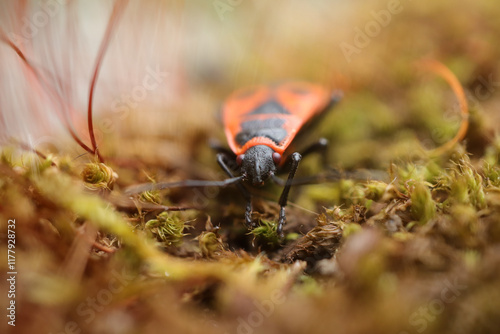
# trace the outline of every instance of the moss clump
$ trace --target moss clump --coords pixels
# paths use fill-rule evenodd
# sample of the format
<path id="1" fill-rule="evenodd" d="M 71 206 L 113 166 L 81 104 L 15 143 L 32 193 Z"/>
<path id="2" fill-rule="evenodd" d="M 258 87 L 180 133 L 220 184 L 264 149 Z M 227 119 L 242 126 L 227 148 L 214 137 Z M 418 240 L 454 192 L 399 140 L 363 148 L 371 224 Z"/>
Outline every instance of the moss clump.
<path id="1" fill-rule="evenodd" d="M 417 183 L 414 187 L 411 196 L 411 213 L 414 219 L 418 221 L 420 225 L 426 224 L 430 220 L 436 215 L 436 205 L 432 198 L 431 192 L 427 186 L 422 183 Z"/>
<path id="2" fill-rule="evenodd" d="M 109 190 L 113 189 L 114 183 L 118 176 L 110 167 L 102 163 L 87 163 L 82 171 L 81 176 L 84 182 L 86 187 L 93 190 L 103 189 L 107 189 Z"/>
<path id="3" fill-rule="evenodd" d="M 482 177 L 475 169 L 472 165 L 468 156 L 463 154 L 448 172 L 442 174 L 439 178 L 438 187 L 449 192 L 449 196 L 444 204 L 447 206 L 454 204 L 468 204 L 478 209 L 482 209 L 486 207 L 486 201 L 484 189 L 484 183 L 488 183 L 489 179 L 484 182 Z M 495 178 L 495 172 L 494 169 L 489 171 L 489 177 Z"/>
<path id="4" fill-rule="evenodd" d="M 365 185 L 365 189 L 364 194 L 367 199 L 375 200 L 376 201 L 382 198 L 382 197 L 387 190 L 388 186 L 389 185 L 385 183 L 380 181 L 371 181 Z"/>
<path id="5" fill-rule="evenodd" d="M 183 233 L 186 226 L 185 221 L 182 220 L 177 214 L 173 214 L 165 211 L 159 214 L 156 219 L 148 220 L 145 225 L 146 229 L 150 231 L 157 239 L 159 241 L 166 244 L 168 246 L 177 246 L 181 244 L 183 237 L 188 234 Z"/>
<path id="6" fill-rule="evenodd" d="M 484 162 L 483 167 L 484 180 L 486 184 L 486 186 L 495 187 L 500 187 L 500 168 L 496 165 L 492 165 L 486 162 Z"/>
<path id="7" fill-rule="evenodd" d="M 270 247 L 274 247 L 280 244 L 280 239 L 277 232 L 277 223 L 272 221 L 265 220 L 261 220 L 259 226 L 253 229 L 250 233 L 257 239 L 262 241 Z"/>
<path id="8" fill-rule="evenodd" d="M 161 204 L 161 196 L 160 191 L 156 190 L 152 190 L 150 191 L 146 191 L 141 193 L 139 197 L 140 200 L 144 202 L 154 203 L 155 204 Z"/>
<path id="9" fill-rule="evenodd" d="M 302 260 L 307 262 L 310 267 L 311 267 L 319 260 L 332 257 L 340 246 L 340 243 L 342 239 L 343 229 L 346 223 L 339 221 L 335 221 L 331 220 L 331 212 L 325 214 L 321 214 L 317 220 L 317 226 L 315 227 L 304 236 L 296 241 L 285 251 L 284 258 L 286 262 L 292 263 L 297 260 Z"/>
<path id="10" fill-rule="evenodd" d="M 201 252 L 204 257 L 211 258 L 218 254 L 218 253 L 224 249 L 222 239 L 218 232 L 220 226 L 214 227 L 209 217 L 205 225 L 205 229 L 196 239 L 199 243 L 199 247 Z"/>
<path id="11" fill-rule="evenodd" d="M 436 161 L 431 160 L 419 165 L 413 163 L 409 163 L 405 165 L 399 166 L 397 169 L 397 173 L 399 181 L 403 186 L 406 181 L 412 180 L 415 181 L 434 182 L 437 177 L 443 172 L 442 167 Z"/>
<path id="12" fill-rule="evenodd" d="M 200 251 L 204 257 L 210 258 L 214 256 L 218 250 L 222 249 L 222 242 L 219 235 L 215 232 L 202 232 L 198 238 Z"/>

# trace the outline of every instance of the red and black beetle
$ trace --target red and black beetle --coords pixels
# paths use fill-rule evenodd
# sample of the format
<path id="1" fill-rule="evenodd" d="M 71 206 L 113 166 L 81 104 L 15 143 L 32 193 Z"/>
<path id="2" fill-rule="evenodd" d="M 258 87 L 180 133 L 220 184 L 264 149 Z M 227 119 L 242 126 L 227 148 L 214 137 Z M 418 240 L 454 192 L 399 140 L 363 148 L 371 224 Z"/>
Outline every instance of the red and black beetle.
<path id="1" fill-rule="evenodd" d="M 256 186 L 262 185 L 269 178 L 284 187 L 279 200 L 280 210 L 277 232 L 282 235 L 283 226 L 286 220 L 285 212 L 289 191 L 300 161 L 304 155 L 314 152 L 325 152 L 327 141 L 322 139 L 306 148 L 301 154 L 290 149 L 292 141 L 322 115 L 341 99 L 341 92 L 333 93 L 321 86 L 306 82 L 290 81 L 277 84 L 256 86 L 242 89 L 235 92 L 228 97 L 222 107 L 222 120 L 230 150 L 223 147 L 213 147 L 218 151 L 217 161 L 230 178 L 223 181 L 203 181 L 189 180 L 172 183 L 162 183 L 146 186 L 133 186 L 127 193 L 137 193 L 145 190 L 181 187 L 224 186 L 235 183 L 247 201 L 245 217 L 246 224 L 251 227 L 252 200 L 250 192 L 244 187 L 243 182 L 248 182 Z M 275 175 L 286 168 L 290 167 L 287 182 Z M 235 177 L 233 173 L 239 170 L 240 176 Z"/>

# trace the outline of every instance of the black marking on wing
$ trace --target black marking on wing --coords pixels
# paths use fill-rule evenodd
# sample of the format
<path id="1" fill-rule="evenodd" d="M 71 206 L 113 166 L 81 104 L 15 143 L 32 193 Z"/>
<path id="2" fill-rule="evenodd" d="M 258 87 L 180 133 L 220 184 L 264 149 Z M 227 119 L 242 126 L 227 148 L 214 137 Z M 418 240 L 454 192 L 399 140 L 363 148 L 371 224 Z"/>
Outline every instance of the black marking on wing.
<path id="1" fill-rule="evenodd" d="M 291 114 L 290 112 L 286 110 L 283 106 L 276 101 L 274 100 L 270 100 L 249 112 L 248 115 L 269 114 L 287 114 L 287 115 Z"/>
<path id="2" fill-rule="evenodd" d="M 286 138 L 287 134 L 286 130 L 278 128 L 276 129 L 263 129 L 258 131 L 252 132 L 242 131 L 236 135 L 235 139 L 238 144 L 242 146 L 244 145 L 253 138 L 258 137 L 266 137 L 274 141 L 277 145 Z"/>
<path id="3" fill-rule="evenodd" d="M 242 146 L 246 143 L 253 138 L 258 137 L 266 137 L 272 140 L 277 144 L 278 144 L 287 137 L 288 133 L 283 127 L 285 120 L 281 118 L 272 118 L 268 119 L 260 120 L 255 120 L 247 121 L 241 124 L 243 130 L 234 137 L 237 143 Z"/>
<path id="4" fill-rule="evenodd" d="M 241 128 L 244 130 L 257 130 L 275 128 L 282 128 L 285 123 L 285 119 L 277 117 L 273 118 L 271 118 L 252 120 L 246 121 L 241 124 Z"/>

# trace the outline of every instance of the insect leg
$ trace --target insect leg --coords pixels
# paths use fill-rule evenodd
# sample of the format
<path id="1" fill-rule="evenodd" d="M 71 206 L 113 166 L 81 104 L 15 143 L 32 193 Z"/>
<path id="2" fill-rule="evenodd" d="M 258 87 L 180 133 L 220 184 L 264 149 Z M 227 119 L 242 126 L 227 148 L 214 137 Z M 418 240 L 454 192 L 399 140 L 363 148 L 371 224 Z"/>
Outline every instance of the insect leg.
<path id="1" fill-rule="evenodd" d="M 285 207 L 287 204 L 288 197 L 290 188 L 292 184 L 292 181 L 298 168 L 299 163 L 302 158 L 301 154 L 296 152 L 291 155 L 291 168 L 285 185 L 279 200 L 280 210 L 277 232 L 281 237 L 283 234 L 283 226 L 286 222 L 285 211 Z"/>
<path id="2" fill-rule="evenodd" d="M 312 153 L 318 153 L 321 155 L 321 159 L 323 167 L 326 168 L 328 165 L 328 158 L 327 151 L 329 143 L 327 139 L 325 138 L 321 138 L 316 142 L 314 143 L 309 146 L 301 153 L 303 158 L 304 157 Z"/>
<path id="3" fill-rule="evenodd" d="M 248 228 L 250 228 L 253 226 L 251 214 L 252 214 L 252 202 L 251 195 L 248 191 L 243 185 L 242 182 L 238 182 L 236 185 L 245 199 L 246 200 L 245 221 Z M 223 153 L 217 153 L 217 162 L 230 178 L 234 178 L 234 176 L 230 168 L 229 168 L 225 159 L 227 156 Z"/>

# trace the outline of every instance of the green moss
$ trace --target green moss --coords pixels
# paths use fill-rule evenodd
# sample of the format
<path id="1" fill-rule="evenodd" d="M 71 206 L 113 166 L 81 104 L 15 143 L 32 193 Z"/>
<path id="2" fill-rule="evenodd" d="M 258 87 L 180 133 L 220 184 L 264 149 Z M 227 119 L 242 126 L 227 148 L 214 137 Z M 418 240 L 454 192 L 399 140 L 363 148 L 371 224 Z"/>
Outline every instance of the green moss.
<path id="1" fill-rule="evenodd" d="M 296 240 L 302 236 L 298 233 L 289 233 L 285 236 L 285 240 L 288 241 L 292 241 Z"/>
<path id="2" fill-rule="evenodd" d="M 8 147 L 3 147 L 1 151 L 0 160 L 2 163 L 8 166 L 12 166 L 14 165 L 13 161 L 14 149 L 10 146 L 6 146 Z"/>
<path id="3" fill-rule="evenodd" d="M 500 167 L 497 165 L 492 165 L 484 160 L 483 167 L 484 180 L 487 186 L 498 187 L 500 187 Z"/>
<path id="4" fill-rule="evenodd" d="M 115 181 L 118 175 L 108 166 L 102 163 L 88 163 L 80 174 L 87 187 L 91 189 L 112 189 Z"/>
<path id="5" fill-rule="evenodd" d="M 413 218 L 418 221 L 420 225 L 426 224 L 430 220 L 436 215 L 436 205 L 432 198 L 431 192 L 428 187 L 424 184 L 419 182 L 415 185 L 411 194 L 411 213 Z"/>
<path id="6" fill-rule="evenodd" d="M 388 186 L 389 185 L 384 182 L 378 181 L 371 181 L 365 185 L 364 196 L 368 199 L 376 201 L 382 198 L 382 196 L 386 191 Z"/>
<path id="7" fill-rule="evenodd" d="M 343 102 L 340 110 L 330 117 L 330 116 L 322 123 L 321 128 L 326 133 L 331 133 L 331 137 L 334 142 L 340 143 L 358 141 L 369 139 L 377 135 L 382 136 L 392 132 L 396 129 L 397 121 L 395 114 L 388 105 L 383 103 L 380 99 L 367 91 L 351 97 Z"/>
<path id="8" fill-rule="evenodd" d="M 478 251 L 474 250 L 468 250 L 463 254 L 464 262 L 468 269 L 470 270 L 476 268 L 479 263 L 480 263 L 481 259 L 481 255 Z"/>
<path id="9" fill-rule="evenodd" d="M 305 275 L 303 275 L 298 278 L 298 284 L 295 288 L 295 291 L 302 294 L 306 296 L 321 296 L 321 293 L 325 291 L 322 287 L 313 277 Z"/>
<path id="10" fill-rule="evenodd" d="M 277 233 L 277 223 L 272 221 L 265 220 L 261 220 L 259 226 L 255 228 L 248 233 L 252 234 L 256 238 L 263 241 L 269 246 L 273 247 L 279 245 L 280 239 Z"/>
<path id="11" fill-rule="evenodd" d="M 361 225 L 354 223 L 350 223 L 352 224 L 348 224 L 344 225 L 342 232 L 343 232 L 342 235 L 344 238 L 348 238 L 348 237 L 357 233 L 362 230 L 362 229 Z"/>
<path id="12" fill-rule="evenodd" d="M 427 149 L 436 147 L 445 143 L 454 137 L 460 125 L 461 119 L 460 113 L 453 102 L 449 101 L 447 94 L 449 87 L 445 81 L 440 79 L 431 79 L 435 75 L 427 74 L 426 80 L 422 80 L 418 86 L 409 91 L 408 101 L 411 111 L 411 118 L 407 121 L 409 126 L 422 131 L 422 141 Z"/>
<path id="13" fill-rule="evenodd" d="M 436 161 L 432 160 L 428 160 L 427 162 L 413 163 L 409 163 L 400 165 L 397 169 L 398 180 L 401 185 L 403 185 L 408 181 L 422 181 L 431 183 L 434 182 L 437 177 L 442 174 L 443 168 Z"/>
<path id="14" fill-rule="evenodd" d="M 183 262 L 175 258 L 166 256 L 150 240 L 139 233 L 135 233 L 125 219 L 110 206 L 110 204 L 95 194 L 90 194 L 83 189 L 81 185 L 69 176 L 61 173 L 56 168 L 51 168 L 41 175 L 33 177 L 33 182 L 41 194 L 64 210 L 68 210 L 72 215 L 88 221 L 104 231 L 112 234 L 121 240 L 126 247 L 130 247 L 140 260 L 145 263 L 150 271 L 167 275 L 171 279 L 183 279 L 187 277 L 195 277 L 201 275 L 208 275 L 225 279 L 231 279 L 232 275 L 231 268 L 221 265 L 220 266 L 201 263 L 195 263 Z"/>
<path id="15" fill-rule="evenodd" d="M 64 157 L 60 157 L 58 162 L 57 164 L 60 170 L 64 172 L 69 173 L 73 172 L 74 168 L 74 164 L 72 159 L 71 158 L 67 156 L 62 156 Z"/>
<path id="16" fill-rule="evenodd" d="M 487 164 L 493 166 L 499 165 L 500 159 L 500 136 L 496 136 L 493 141 L 491 145 L 490 145 L 486 148 L 484 157 L 483 157 L 485 164 Z"/>
<path id="17" fill-rule="evenodd" d="M 205 231 L 200 234 L 197 238 L 199 242 L 199 247 L 202 254 L 205 257 L 211 258 L 220 251 L 223 250 L 223 245 L 222 240 L 216 230 L 215 232 L 211 231 Z"/>
<path id="18" fill-rule="evenodd" d="M 164 243 L 168 246 L 177 246 L 181 244 L 183 237 L 188 234 L 183 233 L 186 227 L 185 222 L 179 217 L 177 213 L 171 213 L 166 211 L 159 214 L 156 219 L 153 219 L 146 222 L 145 228 L 153 234 L 159 241 Z"/>
<path id="19" fill-rule="evenodd" d="M 449 197 L 445 204 L 448 205 L 455 203 L 456 204 L 469 204 L 479 209 L 482 209 L 486 207 L 486 202 L 484 188 L 483 178 L 475 169 L 471 164 L 468 155 L 462 155 L 450 170 L 442 174 L 439 178 L 439 187 L 449 191 Z M 495 177 L 493 172 L 491 176 Z"/>
<path id="20" fill-rule="evenodd" d="M 152 190 L 150 191 L 146 191 L 141 193 L 139 197 L 141 201 L 157 204 L 161 204 L 161 194 L 159 190 Z"/>

